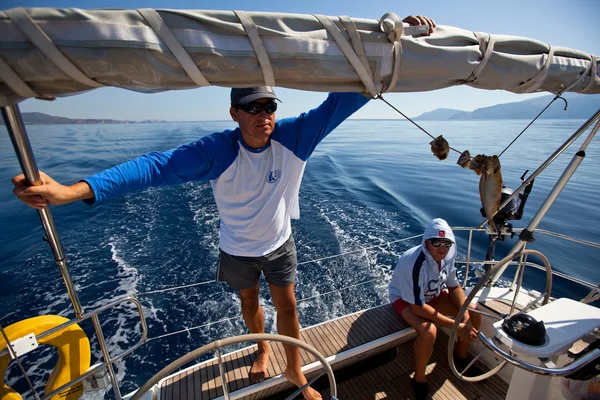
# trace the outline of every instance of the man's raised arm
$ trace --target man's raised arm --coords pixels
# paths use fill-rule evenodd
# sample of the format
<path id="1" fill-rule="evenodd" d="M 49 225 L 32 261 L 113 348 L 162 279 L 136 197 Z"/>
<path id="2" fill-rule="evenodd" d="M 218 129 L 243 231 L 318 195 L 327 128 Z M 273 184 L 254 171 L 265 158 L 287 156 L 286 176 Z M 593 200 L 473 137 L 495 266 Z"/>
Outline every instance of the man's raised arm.
<path id="1" fill-rule="evenodd" d="M 58 205 L 68 204 L 75 201 L 94 198 L 94 193 L 89 185 L 84 180 L 68 186 L 59 183 L 40 170 L 40 176 L 41 184 L 31 187 L 23 174 L 15 176 L 11 180 L 14 186 L 13 192 L 18 198 L 31 207 L 38 209 L 43 209 L 47 204 Z"/>

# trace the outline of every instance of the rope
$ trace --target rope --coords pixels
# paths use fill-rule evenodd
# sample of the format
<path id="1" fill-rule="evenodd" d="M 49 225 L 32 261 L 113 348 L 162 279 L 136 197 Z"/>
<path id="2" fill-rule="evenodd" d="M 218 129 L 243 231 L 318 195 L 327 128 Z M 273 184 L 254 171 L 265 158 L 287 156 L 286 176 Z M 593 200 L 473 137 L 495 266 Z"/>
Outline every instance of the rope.
<path id="1" fill-rule="evenodd" d="M 414 125 L 422 131 L 433 139 L 435 140 L 436 138 L 419 125 L 410 118 L 403 113 L 387 101 L 380 95 L 379 94 L 376 98 L 381 100 L 397 112 Z M 452 150 L 458 153 L 458 154 L 462 154 L 462 152 L 452 147 L 448 147 Z"/>
<path id="2" fill-rule="evenodd" d="M 599 299 L 600 299 L 600 293 L 597 293 L 596 295 L 589 297 L 585 298 L 587 299 L 582 300 L 582 303 L 586 303 L 585 304 L 593 302 Z"/>
<path id="3" fill-rule="evenodd" d="M 564 91 L 560 91 L 540 113 L 521 131 L 511 142 L 497 157 L 501 157 L 504 152 L 526 131 L 550 106 L 554 101 L 560 98 L 561 99 L 566 102 L 565 109 L 566 111 L 567 109 L 567 102 L 564 98 L 560 97 L 563 92 Z"/>
<path id="4" fill-rule="evenodd" d="M 560 98 L 565 102 L 565 110 L 567 110 L 568 105 L 567 100 L 560 96 L 565 90 L 559 92 L 541 112 L 519 133 L 506 147 L 498 156 L 499 157 L 530 127 L 550 106 L 553 102 Z M 431 138 L 435 140 L 435 137 L 391 104 L 383 98 L 380 93 L 376 98 L 381 100 L 385 103 L 426 134 Z M 450 146 L 449 147 L 450 149 L 462 155 L 462 152 Z"/>

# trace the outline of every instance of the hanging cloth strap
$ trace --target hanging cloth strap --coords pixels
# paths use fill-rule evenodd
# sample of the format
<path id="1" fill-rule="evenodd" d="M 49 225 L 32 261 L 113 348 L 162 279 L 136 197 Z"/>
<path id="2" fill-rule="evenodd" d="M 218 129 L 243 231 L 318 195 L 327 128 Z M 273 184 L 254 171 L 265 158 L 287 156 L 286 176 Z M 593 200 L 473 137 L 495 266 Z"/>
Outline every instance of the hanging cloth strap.
<path id="1" fill-rule="evenodd" d="M 365 91 L 371 94 L 371 96 L 376 97 L 379 93 L 368 70 L 366 69 L 358 55 L 355 52 L 352 47 L 344 37 L 339 28 L 332 22 L 330 18 L 324 15 L 315 14 L 314 16 L 318 19 L 332 37 L 342 52 L 361 80 L 365 87 Z"/>
<path id="2" fill-rule="evenodd" d="M 260 36 L 257 28 L 249 14 L 244 11 L 236 11 L 232 11 L 237 15 L 248 37 L 253 48 L 261 68 L 263 74 L 265 85 L 270 86 L 276 86 L 274 71 L 263 42 Z"/>
<path id="3" fill-rule="evenodd" d="M 31 89 L 10 66 L 0 56 L 0 79 L 15 93 L 22 98 L 26 98 L 41 97 Z"/>
<path id="4" fill-rule="evenodd" d="M 87 86 L 96 88 L 105 86 L 87 76 L 77 67 L 60 51 L 46 34 L 33 20 L 24 8 L 15 8 L 4 11 L 11 20 L 28 39 L 58 68 L 66 75 L 70 78 L 78 82 Z"/>
<path id="5" fill-rule="evenodd" d="M 598 57 L 591 55 L 591 58 L 590 79 L 588 83 L 585 88 L 581 90 L 581 93 L 584 93 L 590 90 L 599 79 L 597 75 L 597 71 Z M 586 74 L 587 76 L 587 72 L 586 70 Z"/>
<path id="6" fill-rule="evenodd" d="M 212 85 L 204 76 L 190 56 L 166 24 L 158 12 L 152 9 L 138 9 L 138 11 L 167 47 L 178 61 L 191 80 L 199 87 Z"/>
<path id="7" fill-rule="evenodd" d="M 547 75 L 550 66 L 554 55 L 555 49 L 550 45 L 549 51 L 546 57 L 546 61 L 543 68 L 539 71 L 536 75 L 526 82 L 520 85 L 514 92 L 517 93 L 531 93 L 537 91 L 542 84 Z"/>
<path id="8" fill-rule="evenodd" d="M 369 76 L 373 76 L 364 48 L 356 27 L 353 21 L 347 16 L 339 16 L 340 20 L 343 24 L 350 40 L 350 42 L 356 54 L 369 75 Z"/>
<path id="9" fill-rule="evenodd" d="M 594 68 L 596 56 L 590 54 L 590 58 L 591 62 L 575 81 L 565 88 L 561 90 L 561 94 L 570 90 L 577 85 L 590 74 L 590 78 L 590 80 L 586 86 L 580 91 L 583 93 L 590 87 L 590 83 L 594 82 L 594 76 L 595 71 L 591 75 L 590 71 Z"/>
<path id="10" fill-rule="evenodd" d="M 489 34 L 485 33 L 474 32 L 474 33 L 480 44 L 480 48 L 483 52 L 483 56 L 477 67 L 473 71 L 469 77 L 465 81 L 465 83 L 471 83 L 476 81 L 479 77 L 491 58 L 494 52 L 495 40 L 493 36 Z"/>

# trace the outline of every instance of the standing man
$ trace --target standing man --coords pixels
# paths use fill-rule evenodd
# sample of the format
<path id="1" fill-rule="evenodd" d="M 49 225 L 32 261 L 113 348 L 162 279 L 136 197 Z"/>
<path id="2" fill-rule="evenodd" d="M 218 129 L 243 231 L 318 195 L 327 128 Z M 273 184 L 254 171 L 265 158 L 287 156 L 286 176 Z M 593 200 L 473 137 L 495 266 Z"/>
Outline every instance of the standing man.
<path id="1" fill-rule="evenodd" d="M 356 93 L 331 93 L 320 106 L 297 117 L 275 121 L 278 99 L 270 86 L 231 89 L 230 116 L 240 127 L 208 135 L 196 141 L 166 152 L 154 152 L 99 173 L 70 186 L 62 185 L 40 171 L 42 186 L 29 186 L 23 174 L 12 178 L 15 195 L 33 208 L 43 208 L 46 204 L 60 205 L 83 199 L 89 205 L 122 194 L 155 186 L 179 184 L 191 181 L 210 181 L 220 217 L 219 260 L 217 279 L 225 282 L 239 292 L 244 320 L 252 333 L 264 333 L 264 314 L 259 302 L 259 279 L 263 273 L 268 284 L 277 313 L 277 330 L 281 334 L 299 339 L 299 326 L 294 288 L 297 261 L 295 247 L 291 233 L 291 219 L 299 218 L 298 194 L 307 159 L 321 140 L 352 114 L 368 102 L 368 98 Z M 302 372 L 298 348 L 284 345 L 287 359 L 285 375 L 289 381 L 300 387 L 308 383 Z M 258 354 L 249 373 L 253 382 L 262 382 L 266 376 L 270 349 L 266 342 L 258 342 Z M 423 16 L 409 16 L 403 21 L 413 25 L 428 25 L 430 34 L 436 23 Z M 320 399 L 321 395 L 309 386 L 303 392 L 305 399 Z"/>
<path id="2" fill-rule="evenodd" d="M 299 218 L 298 194 L 307 159 L 321 140 L 358 109 L 368 102 L 369 98 L 357 93 L 333 93 L 318 107 L 297 117 L 275 121 L 278 99 L 270 86 L 231 89 L 230 116 L 240 127 L 208 135 L 196 141 L 165 152 L 150 153 L 87 178 L 71 186 L 63 186 L 44 173 L 40 173 L 43 184 L 39 186 L 28 186 L 23 175 L 13 177 L 14 193 L 31 207 L 42 208 L 47 204 L 59 205 L 81 200 L 91 204 L 126 193 L 154 186 L 179 184 L 191 181 L 210 180 L 220 217 L 220 231 L 219 242 L 220 254 L 217 279 L 225 282 L 239 293 L 244 321 L 252 333 L 264 333 L 264 316 L 259 301 L 259 281 L 262 272 L 269 287 L 277 313 L 277 329 L 280 334 L 299 338 L 299 326 L 294 288 L 297 261 L 295 245 L 291 233 L 291 219 Z M 300 387 L 308 382 L 302 373 L 298 347 L 285 345 L 287 367 L 284 373 L 289 381 Z M 257 356 L 250 373 L 250 379 L 255 382 L 262 382 L 266 375 L 270 350 L 267 342 L 259 342 Z M 303 391 L 305 398 L 316 399 L 322 396 L 309 386 Z"/>
<path id="3" fill-rule="evenodd" d="M 426 379 L 425 371 L 433 350 L 437 332 L 435 324 L 451 329 L 455 321 L 447 315 L 455 316 L 466 300 L 464 292 L 459 283 L 456 275 L 455 260 L 457 252 L 454 234 L 445 220 L 438 218 L 431 221 L 424 232 L 422 244 L 412 248 L 403 253 L 398 262 L 389 285 L 389 297 L 395 311 L 416 330 L 417 334 L 414 345 L 415 357 L 415 373 L 411 381 L 417 399 L 431 399 Z M 468 346 L 476 339 L 481 323 L 481 314 L 466 311 L 457 333 L 459 338 L 455 354 L 455 361 L 460 371 L 468 365 Z"/>

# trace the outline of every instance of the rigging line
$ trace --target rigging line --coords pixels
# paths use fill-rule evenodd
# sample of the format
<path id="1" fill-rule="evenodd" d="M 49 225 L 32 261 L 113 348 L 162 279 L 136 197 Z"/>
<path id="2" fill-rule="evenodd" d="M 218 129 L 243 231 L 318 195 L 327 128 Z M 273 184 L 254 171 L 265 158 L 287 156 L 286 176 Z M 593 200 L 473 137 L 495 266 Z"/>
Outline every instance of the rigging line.
<path id="1" fill-rule="evenodd" d="M 511 142 L 497 157 L 501 157 L 504 152 L 526 131 L 551 105 L 554 101 L 560 98 L 561 99 L 566 102 L 565 103 L 565 109 L 563 110 L 567 110 L 567 100 L 560 96 L 563 92 L 564 91 L 560 91 L 540 113 L 521 131 Z"/>
<path id="2" fill-rule="evenodd" d="M 377 245 L 368 247 L 362 247 L 356 250 L 351 251 L 334 255 L 301 262 L 297 264 L 298 266 L 310 263 L 317 262 L 333 258 L 340 257 L 373 249 L 378 248 L 386 247 L 396 243 L 406 241 L 420 237 L 422 234 L 417 235 Z M 134 296 L 141 297 L 146 295 L 166 292 L 170 291 L 213 283 L 218 282 L 215 280 L 210 280 L 212 281 L 207 281 L 173 287 L 161 289 L 145 292 L 139 293 Z"/>
<path id="3" fill-rule="evenodd" d="M 400 114 L 406 119 L 433 139 L 435 140 L 436 138 L 419 125 L 395 107 L 383 98 L 381 94 L 379 94 L 376 98 L 381 100 L 393 109 Z M 450 149 L 460 154 L 462 154 L 462 152 L 454 148 L 449 146 Z"/>
<path id="4" fill-rule="evenodd" d="M 183 333 L 188 332 L 220 323 L 234 320 L 242 318 L 242 315 L 237 315 L 239 316 L 230 317 L 189 328 L 184 329 L 149 338 L 145 341 L 147 342 Z M 297 300 L 297 304 L 310 300 L 328 295 L 334 293 L 338 292 L 369 283 L 374 282 L 379 280 L 379 278 L 374 278 L 376 279 L 372 279 L 347 286 L 342 288 L 323 293 L 313 296 Z M 262 308 L 268 310 L 272 310 L 276 308 L 273 306 L 263 305 Z"/>
<path id="5" fill-rule="evenodd" d="M 141 293 L 137 294 L 136 297 L 144 296 L 146 295 L 165 292 L 176 290 L 184 288 L 192 287 L 216 282 L 216 280 L 210 280 L 212 281 L 207 281 L 195 283 L 191 284 L 168 288 L 155 290 Z"/>
<path id="6" fill-rule="evenodd" d="M 422 234 L 418 234 L 420 235 L 416 235 L 394 241 L 388 242 L 381 244 L 368 247 L 362 247 L 358 249 L 347 252 L 315 259 L 301 262 L 297 264 L 300 265 L 316 262 L 338 257 L 356 253 L 363 252 L 367 250 L 371 250 L 377 248 L 385 247 L 396 243 L 406 241 L 417 238 L 422 236 Z"/>
<path id="7" fill-rule="evenodd" d="M 227 318 L 197 326 L 189 328 L 186 328 L 178 331 L 172 332 L 154 337 L 149 338 L 145 341 L 148 342 L 155 340 L 182 333 L 188 332 L 216 324 L 223 322 L 229 321 L 242 318 L 242 315 L 238 315 L 238 316 Z"/>
<path id="8" fill-rule="evenodd" d="M 361 282 L 338 289 L 323 293 L 313 296 L 301 299 L 297 301 L 297 304 L 310 300 L 324 296 L 334 293 L 338 292 L 362 285 L 381 280 L 378 278 L 374 278 L 376 279 L 373 279 Z"/>

